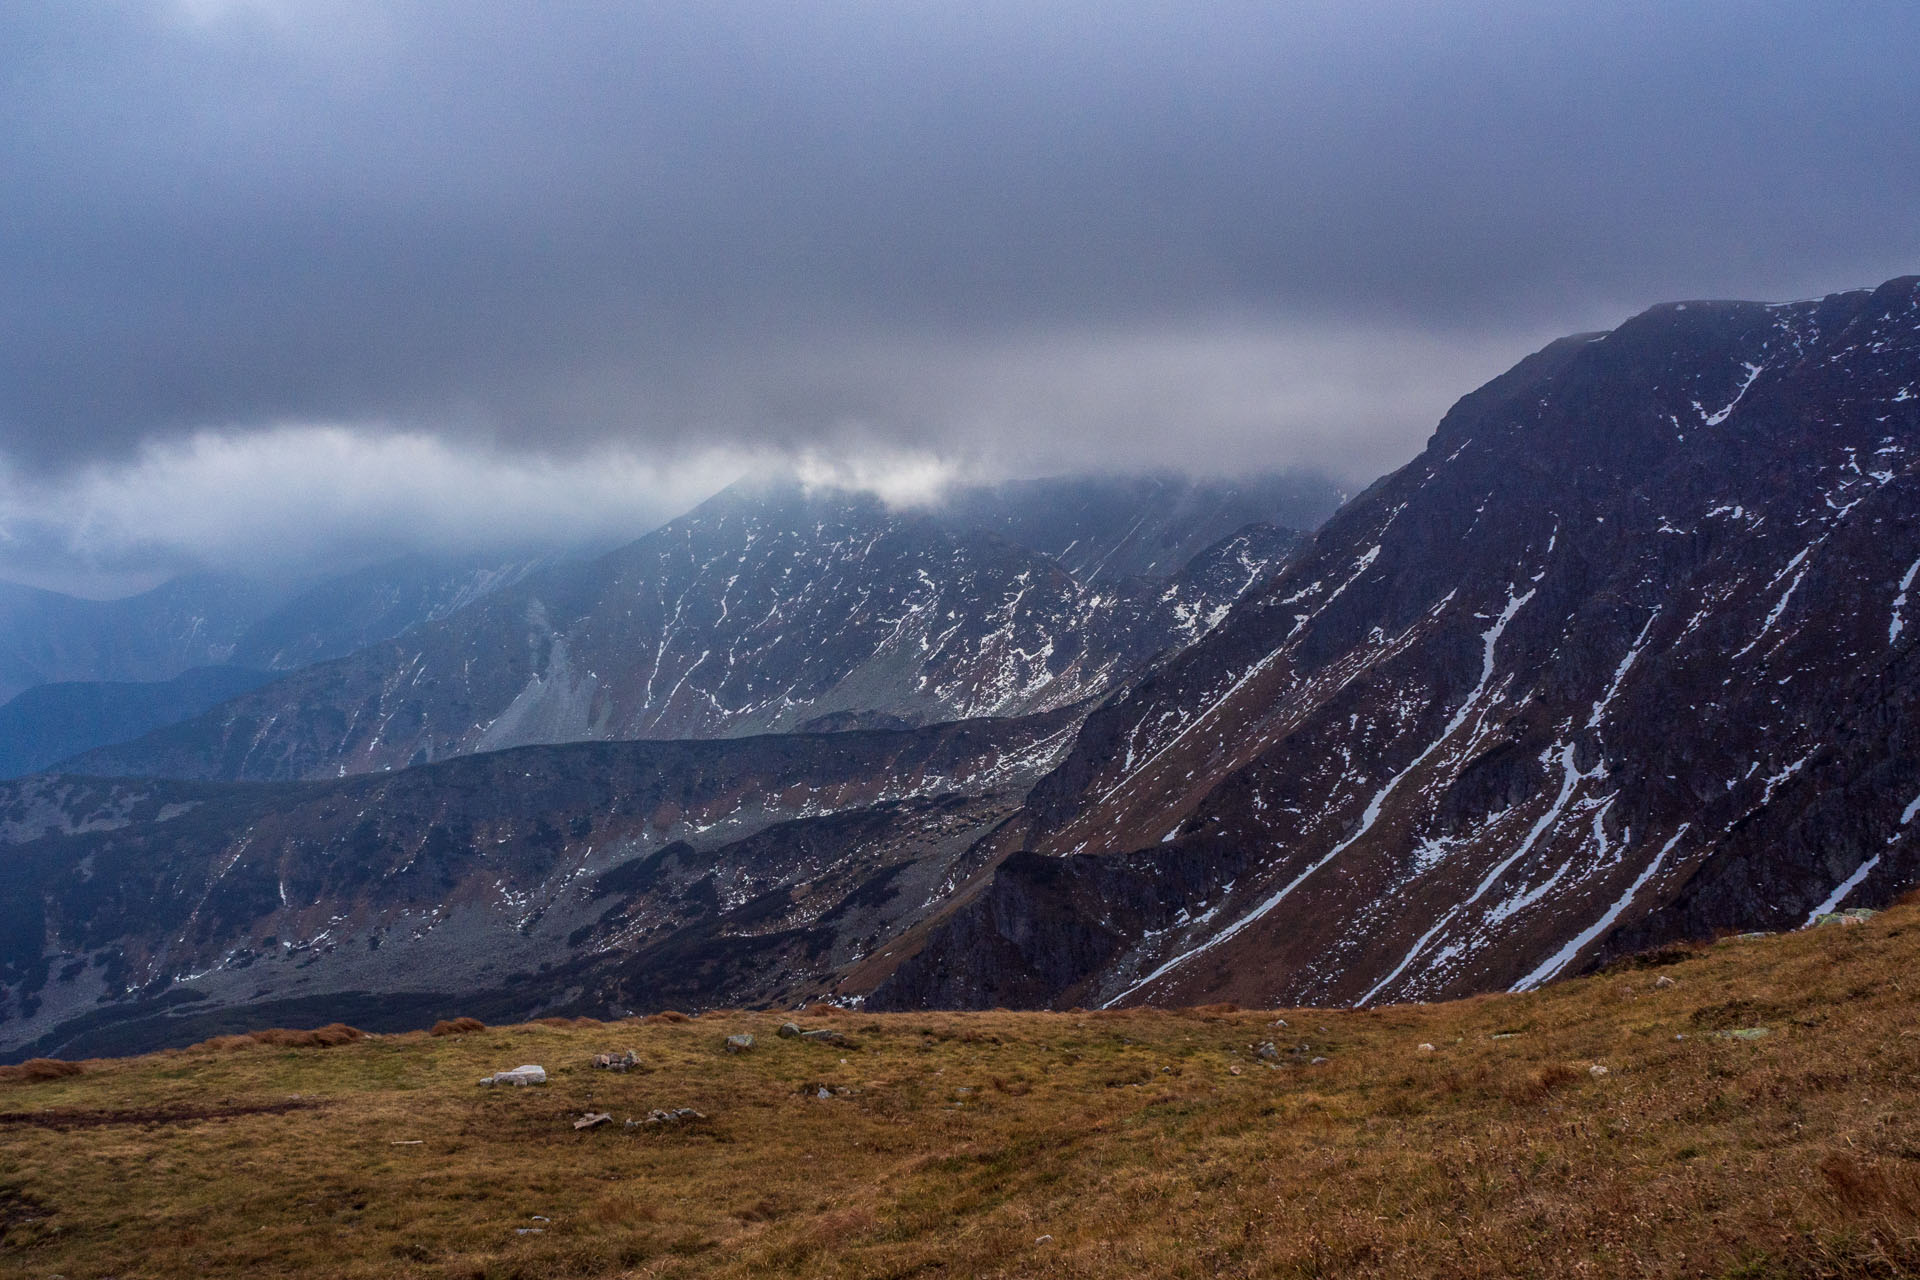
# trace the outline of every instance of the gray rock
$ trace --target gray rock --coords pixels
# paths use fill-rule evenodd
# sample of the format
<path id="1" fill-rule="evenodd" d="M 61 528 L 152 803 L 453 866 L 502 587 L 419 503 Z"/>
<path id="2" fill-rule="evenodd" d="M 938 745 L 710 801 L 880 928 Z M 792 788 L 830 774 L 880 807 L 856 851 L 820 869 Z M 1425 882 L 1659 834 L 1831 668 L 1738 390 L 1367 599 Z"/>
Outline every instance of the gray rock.
<path id="1" fill-rule="evenodd" d="M 827 1029 L 814 1029 L 800 1032 L 800 1038 L 804 1041 L 837 1045 L 842 1045 L 846 1043 L 846 1036 L 837 1030 Z"/>
<path id="2" fill-rule="evenodd" d="M 644 1120 L 627 1119 L 624 1127 L 630 1129 L 683 1123 L 707 1119 L 705 1115 L 697 1110 L 689 1107 L 674 1109 L 655 1109 L 650 1111 Z"/>
<path id="3" fill-rule="evenodd" d="M 797 1038 L 802 1034 L 799 1026 L 791 1021 L 781 1024 L 777 1034 L 782 1038 Z"/>
<path id="4" fill-rule="evenodd" d="M 1275 1061 L 1279 1059 L 1280 1053 L 1276 1046 L 1271 1042 L 1261 1042 L 1253 1048 L 1256 1056 L 1265 1061 Z"/>
<path id="5" fill-rule="evenodd" d="M 612 1118 L 609 1113 L 586 1113 L 580 1118 L 573 1122 L 573 1128 L 577 1131 L 595 1128 L 611 1122 Z"/>
<path id="6" fill-rule="evenodd" d="M 499 1072 L 481 1079 L 479 1083 L 486 1086 L 503 1085 L 526 1086 L 546 1083 L 548 1078 L 543 1067 L 535 1064 L 524 1064 L 511 1070 Z"/>
<path id="7" fill-rule="evenodd" d="M 607 1069 L 619 1072 L 626 1072 L 639 1065 L 639 1056 L 635 1050 L 629 1049 L 624 1054 L 602 1053 L 595 1056 L 593 1064 L 597 1069 Z"/>
<path id="8" fill-rule="evenodd" d="M 736 1033 L 725 1038 L 724 1047 L 727 1053 L 743 1053 L 751 1051 L 755 1046 L 755 1038 L 749 1033 Z"/>

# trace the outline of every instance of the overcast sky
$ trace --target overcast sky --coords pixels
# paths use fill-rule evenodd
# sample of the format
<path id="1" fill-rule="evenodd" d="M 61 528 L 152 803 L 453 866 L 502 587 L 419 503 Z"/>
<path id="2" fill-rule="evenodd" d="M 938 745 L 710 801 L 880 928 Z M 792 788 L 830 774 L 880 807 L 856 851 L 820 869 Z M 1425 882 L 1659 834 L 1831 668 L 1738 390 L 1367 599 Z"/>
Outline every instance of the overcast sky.
<path id="1" fill-rule="evenodd" d="M 496 540 L 617 536 L 640 530 L 746 465 L 799 461 L 815 475 L 1016 474 L 1094 468 L 1318 468 L 1360 483 L 1412 456 L 1449 402 L 1559 332 L 1610 326 L 1657 300 L 1808 296 L 1920 270 L 1920 4 L 1414 3 L 875 2 L 507 3 L 500 0 L 64 0 L 0 5 L 0 575 L 80 587 L 196 561 L 229 568 Z"/>

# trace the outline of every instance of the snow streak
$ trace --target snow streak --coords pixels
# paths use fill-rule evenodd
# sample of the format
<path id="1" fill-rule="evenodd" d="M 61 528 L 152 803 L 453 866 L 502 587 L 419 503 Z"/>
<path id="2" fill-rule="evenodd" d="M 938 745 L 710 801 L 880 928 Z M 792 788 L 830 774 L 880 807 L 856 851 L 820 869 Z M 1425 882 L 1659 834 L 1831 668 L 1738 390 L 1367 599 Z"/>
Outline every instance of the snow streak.
<path id="1" fill-rule="evenodd" d="M 1882 855 L 1877 853 L 1864 862 L 1821 903 L 1810 912 L 1802 927 L 1811 926 L 1822 916 L 1835 911 L 1849 894 L 1853 892 L 1879 864 Z"/>
<path id="2" fill-rule="evenodd" d="M 1441 733 L 1407 766 L 1386 782 L 1370 801 L 1356 830 L 1243 917 L 1206 941 L 1170 959 L 1104 1003 L 1105 1008 L 1148 985 L 1175 968 L 1225 942 L 1272 911 L 1310 877 L 1366 835 L 1378 819 L 1385 803 L 1400 784 L 1462 727 L 1491 683 L 1495 668 L 1494 653 L 1499 638 L 1510 621 L 1535 593 L 1535 588 L 1515 597 L 1510 586 L 1507 604 L 1484 636 L 1483 670 L 1479 681 Z"/>
<path id="3" fill-rule="evenodd" d="M 1551 979 L 1575 959 L 1582 950 L 1612 927 L 1642 889 L 1661 869 L 1667 856 L 1686 832 L 1690 824 L 1683 824 L 1657 853 L 1654 858 L 1622 895 L 1597 921 L 1571 940 L 1512 987 L 1514 991 L 1528 990 Z"/>

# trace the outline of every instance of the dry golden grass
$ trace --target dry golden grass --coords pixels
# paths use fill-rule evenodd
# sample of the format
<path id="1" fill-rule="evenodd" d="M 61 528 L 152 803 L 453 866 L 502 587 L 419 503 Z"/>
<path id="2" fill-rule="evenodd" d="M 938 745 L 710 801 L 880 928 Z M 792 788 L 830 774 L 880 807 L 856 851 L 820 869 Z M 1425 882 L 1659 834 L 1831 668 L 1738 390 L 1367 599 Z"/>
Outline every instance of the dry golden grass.
<path id="1" fill-rule="evenodd" d="M 250 1042 L 88 1064 L 78 1077 L 11 1079 L 0 1091 L 0 1274 L 15 1276 L 599 1277 L 604 1276 L 1543 1276 L 1869 1277 L 1920 1274 L 1920 1021 L 1904 986 L 1920 968 L 1920 907 L 1904 906 L 1865 924 L 1695 949 L 1537 993 L 1359 1012 L 1202 1010 L 1050 1014 L 825 1015 L 851 1046 L 788 1041 L 773 1034 L 789 1014 L 749 1013 L 374 1037 L 319 1049 Z M 547 1066 L 548 1087 L 480 1089 L 478 1077 L 528 1061 Z M 683 1106 L 708 1119 L 625 1130 L 618 1121 Z M 643 1066 L 625 1075 L 591 1069 L 592 1055 L 633 1047 Z M 612 1112 L 617 1123 L 577 1133 L 570 1122 L 587 1109 Z M 753 1053 L 724 1054 L 722 1036 L 746 1029 L 759 1039 Z M 1264 1039 L 1282 1050 L 1273 1066 L 1252 1051 Z"/>

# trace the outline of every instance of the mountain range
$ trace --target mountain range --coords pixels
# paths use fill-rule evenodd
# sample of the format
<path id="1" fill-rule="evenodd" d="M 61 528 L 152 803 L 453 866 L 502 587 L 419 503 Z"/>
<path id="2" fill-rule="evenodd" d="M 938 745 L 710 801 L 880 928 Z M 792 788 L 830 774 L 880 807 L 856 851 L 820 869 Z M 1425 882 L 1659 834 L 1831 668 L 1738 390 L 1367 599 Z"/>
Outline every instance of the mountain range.
<path id="1" fill-rule="evenodd" d="M 0 788 L 6 924 L 0 1052 L 158 1045 L 267 1018 L 342 1017 L 378 1028 L 457 1010 L 503 1016 L 832 999 L 888 1008 L 1200 1003 L 1369 1005 L 1533 986 L 1675 938 L 1798 926 L 1842 907 L 1883 903 L 1919 879 L 1920 277 L 1803 303 L 1675 303 L 1544 348 L 1453 406 L 1418 457 L 1342 505 L 1308 540 L 1273 519 L 1276 502 L 1119 482 L 965 494 L 937 508 L 899 511 L 859 494 L 743 485 L 606 557 L 543 566 L 436 619 L 261 685 L 188 720 Z"/>
<path id="2" fill-rule="evenodd" d="M 1254 504 L 1232 488 L 1168 493 L 1176 519 L 1138 511 L 1131 488 L 1054 484 L 983 493 L 934 511 L 892 510 L 873 496 L 787 485 L 733 487 L 649 535 L 592 561 L 562 563 L 344 659 L 316 664 L 137 741 L 86 753 L 62 767 L 89 774 L 281 781 L 390 769 L 505 747 L 578 740 L 701 738 L 846 727 L 901 727 L 968 718 L 1020 715 L 1079 703 L 1117 688 L 1163 651 L 1191 644 L 1299 546 L 1299 533 L 1265 521 L 1227 527 Z M 1026 524 L 1047 537 L 1041 541 L 1090 556 L 1091 570 L 1078 577 L 1052 556 L 994 530 Z M 1200 550 L 1160 574 L 1099 578 L 1114 563 L 1155 564 L 1204 540 Z M 1062 517 L 1049 523 L 1005 512 L 1033 507 Z"/>

